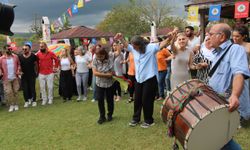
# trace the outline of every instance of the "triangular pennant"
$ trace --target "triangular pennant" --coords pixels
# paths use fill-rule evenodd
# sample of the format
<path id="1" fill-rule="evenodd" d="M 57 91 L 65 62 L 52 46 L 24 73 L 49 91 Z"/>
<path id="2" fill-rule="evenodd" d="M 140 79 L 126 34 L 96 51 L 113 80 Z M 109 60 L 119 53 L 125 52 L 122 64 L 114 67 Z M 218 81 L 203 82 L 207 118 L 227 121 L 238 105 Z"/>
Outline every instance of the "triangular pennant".
<path id="1" fill-rule="evenodd" d="M 62 16 L 63 16 L 63 21 L 65 24 L 67 20 L 66 15 L 64 12 Z"/>
<path id="2" fill-rule="evenodd" d="M 72 13 L 74 14 L 78 13 L 78 8 L 76 4 L 73 4 L 72 7 Z"/>
<path id="3" fill-rule="evenodd" d="M 77 4 L 77 7 L 80 8 L 84 7 L 84 0 L 79 0 Z"/>
<path id="4" fill-rule="evenodd" d="M 57 19 L 61 27 L 62 25 L 63 27 L 63 23 L 60 16 L 58 19 Z"/>
<path id="5" fill-rule="evenodd" d="M 105 45 L 106 43 L 107 45 L 107 42 L 105 38 L 101 38 L 101 43 Z"/>
<path id="6" fill-rule="evenodd" d="M 67 10 L 70 17 L 72 17 L 72 13 L 71 8 L 68 8 Z"/>
<path id="7" fill-rule="evenodd" d="M 55 25 L 51 24 L 51 31 L 54 32 L 55 31 L 54 26 Z"/>

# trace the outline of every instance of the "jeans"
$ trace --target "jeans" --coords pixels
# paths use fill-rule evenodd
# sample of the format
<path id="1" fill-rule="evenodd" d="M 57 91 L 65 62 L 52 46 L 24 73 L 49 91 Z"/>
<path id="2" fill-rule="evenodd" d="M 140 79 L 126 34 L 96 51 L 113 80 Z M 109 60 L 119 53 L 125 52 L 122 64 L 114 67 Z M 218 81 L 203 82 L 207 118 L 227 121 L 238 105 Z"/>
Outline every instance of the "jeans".
<path id="1" fill-rule="evenodd" d="M 84 93 L 83 93 L 85 98 L 86 97 L 87 97 L 88 80 L 88 76 L 89 74 L 88 72 L 84 73 L 80 73 L 76 72 L 75 78 L 76 78 L 77 91 L 79 96 L 83 95 L 82 94 L 81 89 L 81 84 L 83 84 Z"/>
<path id="2" fill-rule="evenodd" d="M 166 87 L 167 91 L 171 91 L 171 85 L 170 81 L 171 71 L 171 67 L 167 67 L 167 71 L 165 79 Z"/>
<path id="3" fill-rule="evenodd" d="M 163 70 L 165 71 L 159 71 L 158 74 L 158 84 L 159 96 L 163 98 L 164 98 L 164 92 L 165 82 L 164 82 L 167 72 L 167 70 Z"/>
<path id="4" fill-rule="evenodd" d="M 221 150 L 242 150 L 240 145 L 237 143 L 233 140 L 233 139 L 229 141 Z"/>

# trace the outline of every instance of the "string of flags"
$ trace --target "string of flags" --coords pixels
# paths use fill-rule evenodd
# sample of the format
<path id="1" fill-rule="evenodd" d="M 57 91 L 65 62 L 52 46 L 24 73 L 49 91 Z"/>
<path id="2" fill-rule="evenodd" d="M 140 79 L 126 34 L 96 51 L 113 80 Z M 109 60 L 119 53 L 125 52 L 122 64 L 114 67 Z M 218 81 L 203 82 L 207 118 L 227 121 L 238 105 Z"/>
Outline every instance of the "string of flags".
<path id="1" fill-rule="evenodd" d="M 51 22 L 51 27 L 50 27 L 52 32 L 56 31 L 54 30 L 61 28 L 59 27 L 63 27 L 64 24 L 67 20 L 67 16 L 72 17 L 79 12 L 79 9 L 84 8 L 86 3 L 90 2 L 91 1 L 93 0 L 79 0 L 73 4 L 59 17 L 52 23 Z"/>
<path id="2" fill-rule="evenodd" d="M 249 2 L 247 1 L 238 1 L 240 2 L 235 2 L 235 5 L 234 18 L 245 18 L 249 17 Z M 218 21 L 220 20 L 221 10 L 221 4 L 217 4 L 215 5 L 210 5 L 209 9 L 208 20 L 211 21 Z M 199 6 L 190 6 L 188 10 L 188 20 L 192 22 L 198 22 L 198 16 Z"/>

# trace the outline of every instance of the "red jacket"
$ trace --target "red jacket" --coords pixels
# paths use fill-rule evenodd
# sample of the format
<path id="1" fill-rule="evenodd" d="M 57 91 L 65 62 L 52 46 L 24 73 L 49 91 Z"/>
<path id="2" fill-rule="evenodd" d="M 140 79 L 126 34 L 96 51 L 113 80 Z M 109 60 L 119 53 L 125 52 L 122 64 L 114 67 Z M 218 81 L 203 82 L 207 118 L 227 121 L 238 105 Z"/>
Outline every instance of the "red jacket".
<path id="1" fill-rule="evenodd" d="M 49 51 L 45 53 L 43 53 L 39 51 L 36 55 L 37 55 L 38 59 L 38 64 L 39 74 L 47 75 L 53 73 L 53 68 L 57 68 L 58 66 L 58 59 L 56 55 L 54 53 Z"/>

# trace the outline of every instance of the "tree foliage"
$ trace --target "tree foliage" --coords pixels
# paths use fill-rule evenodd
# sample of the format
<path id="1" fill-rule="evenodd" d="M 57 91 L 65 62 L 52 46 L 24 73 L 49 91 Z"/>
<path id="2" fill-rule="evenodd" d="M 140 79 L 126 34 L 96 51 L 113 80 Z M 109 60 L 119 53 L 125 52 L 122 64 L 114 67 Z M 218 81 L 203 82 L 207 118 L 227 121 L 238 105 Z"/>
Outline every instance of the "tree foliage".
<path id="1" fill-rule="evenodd" d="M 153 20 L 156 24 L 157 29 L 158 28 L 165 27 L 173 27 L 175 26 L 183 28 L 182 26 L 186 26 L 187 24 L 184 19 L 183 19 L 176 17 L 169 17 L 172 10 L 167 4 L 170 4 L 161 0 L 150 0 L 149 2 L 145 0 L 130 0 L 129 4 L 118 5 L 111 10 L 100 24 L 98 24 L 96 28 L 103 31 L 116 33 L 120 32 L 126 35 L 127 36 L 139 35 L 143 33 L 151 31 L 150 30 L 150 26 Z"/>

